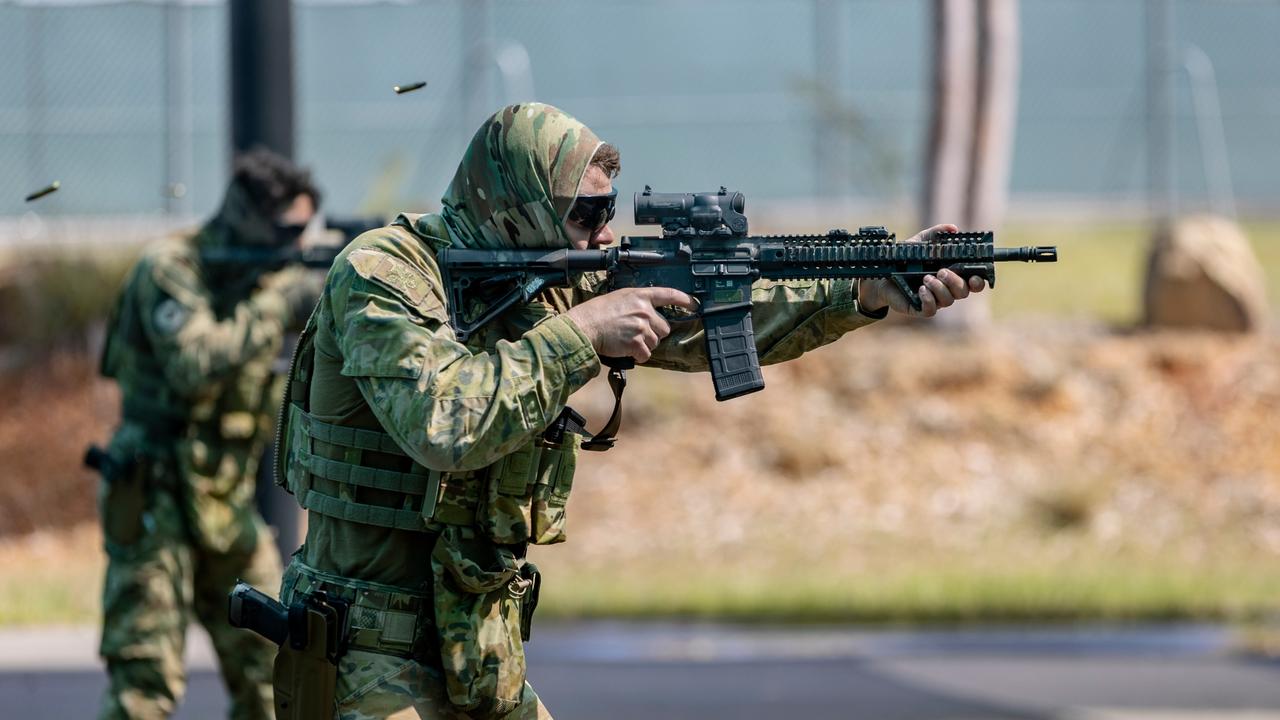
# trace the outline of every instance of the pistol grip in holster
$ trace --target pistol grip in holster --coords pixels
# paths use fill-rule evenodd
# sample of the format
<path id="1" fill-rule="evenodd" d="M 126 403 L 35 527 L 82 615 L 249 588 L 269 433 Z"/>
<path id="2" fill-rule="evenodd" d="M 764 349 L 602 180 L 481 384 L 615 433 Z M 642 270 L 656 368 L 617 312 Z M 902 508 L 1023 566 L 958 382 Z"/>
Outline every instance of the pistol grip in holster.
<path id="1" fill-rule="evenodd" d="M 273 675 L 276 720 L 331 720 L 335 711 L 337 664 L 345 648 L 345 627 L 347 603 L 333 598 L 322 592 L 315 592 L 288 607 L 288 640 L 281 646 L 276 658 Z"/>
<path id="2" fill-rule="evenodd" d="M 702 312 L 707 356 L 717 401 L 723 401 L 763 389 L 765 385 L 758 358 L 752 322 L 750 301 L 714 306 L 704 305 Z"/>
<path id="3" fill-rule="evenodd" d="M 139 453 L 129 454 L 122 458 L 112 455 L 109 451 L 95 445 L 89 445 L 83 459 L 84 465 L 97 471 L 102 479 L 101 520 L 105 544 L 108 554 L 127 553 L 151 528 L 148 512 L 151 501 L 150 479 L 144 459 Z"/>

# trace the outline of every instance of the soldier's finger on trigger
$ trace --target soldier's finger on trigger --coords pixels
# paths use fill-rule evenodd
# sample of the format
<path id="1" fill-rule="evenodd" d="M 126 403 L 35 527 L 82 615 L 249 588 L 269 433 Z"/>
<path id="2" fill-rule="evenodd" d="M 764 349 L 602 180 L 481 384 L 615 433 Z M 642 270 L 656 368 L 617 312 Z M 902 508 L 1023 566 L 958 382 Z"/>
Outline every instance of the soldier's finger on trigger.
<path id="1" fill-rule="evenodd" d="M 691 296 L 677 289 L 665 287 L 653 287 L 647 289 L 646 297 L 655 308 L 667 305 L 675 305 L 692 311 L 697 309 L 697 301 Z"/>

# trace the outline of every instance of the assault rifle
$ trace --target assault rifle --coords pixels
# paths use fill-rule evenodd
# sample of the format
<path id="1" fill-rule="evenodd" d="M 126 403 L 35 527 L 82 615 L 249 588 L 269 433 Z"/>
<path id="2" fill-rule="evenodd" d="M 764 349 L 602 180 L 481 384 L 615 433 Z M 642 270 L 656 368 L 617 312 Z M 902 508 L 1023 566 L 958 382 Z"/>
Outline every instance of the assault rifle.
<path id="1" fill-rule="evenodd" d="M 476 250 L 448 248 L 438 253 L 447 287 L 452 328 L 460 342 L 513 305 L 530 301 L 545 288 L 569 286 L 582 272 L 607 270 L 607 290 L 631 287 L 662 286 L 680 289 L 700 301 L 696 316 L 703 321 L 707 354 L 717 400 L 726 400 L 764 388 L 753 332 L 751 314 L 751 285 L 758 280 L 889 278 L 917 310 L 923 306 L 917 291 L 926 276 L 947 267 L 964 278 L 979 277 L 994 287 L 996 261 L 1056 262 L 1056 246 L 996 248 L 992 231 L 941 234 L 933 242 L 900 243 L 883 227 L 863 227 L 856 233 L 836 229 L 821 235 L 749 236 L 744 194 L 724 189 L 706 193 L 654 193 L 647 185 L 644 192 L 635 194 L 635 224 L 661 226 L 660 236 L 622 238 L 617 247 L 592 250 Z M 630 363 L 605 360 L 612 368 L 627 367 Z"/>
<path id="2" fill-rule="evenodd" d="M 326 230 L 336 231 L 341 237 L 340 242 L 311 245 L 302 248 L 292 247 L 278 248 L 270 247 L 233 246 L 205 249 L 201 254 L 202 260 L 211 264 L 241 266 L 266 271 L 279 270 L 288 265 L 300 265 L 307 268 L 328 270 L 339 253 L 356 237 L 366 231 L 386 224 L 381 219 L 369 217 L 353 217 L 337 219 L 326 219 Z"/>

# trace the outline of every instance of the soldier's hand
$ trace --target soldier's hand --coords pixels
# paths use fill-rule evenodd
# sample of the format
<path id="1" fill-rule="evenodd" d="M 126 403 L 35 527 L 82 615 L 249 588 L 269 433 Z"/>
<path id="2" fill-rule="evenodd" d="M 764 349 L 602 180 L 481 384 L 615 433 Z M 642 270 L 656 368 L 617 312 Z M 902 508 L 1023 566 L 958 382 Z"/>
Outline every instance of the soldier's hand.
<path id="1" fill-rule="evenodd" d="M 922 307 L 919 311 L 914 309 L 909 301 L 892 283 L 888 278 L 859 279 L 858 293 L 859 305 L 864 311 L 873 313 L 887 306 L 895 312 L 920 317 L 933 317 L 939 310 L 984 289 L 987 285 L 982 278 L 972 277 L 967 280 L 945 267 L 935 275 L 926 275 L 924 285 L 915 290 L 921 297 Z M 958 227 L 952 224 L 939 224 L 919 232 L 904 242 L 932 242 L 938 234 L 958 232 Z"/>
<path id="2" fill-rule="evenodd" d="M 692 311 L 697 309 L 697 301 L 685 293 L 671 288 L 649 287 L 645 288 L 626 288 L 610 292 L 573 307 L 565 313 L 590 340 L 597 353 L 602 356 L 631 357 L 641 363 L 647 361 L 660 340 L 670 334 L 670 325 L 657 311 L 657 307 L 673 305 Z"/>

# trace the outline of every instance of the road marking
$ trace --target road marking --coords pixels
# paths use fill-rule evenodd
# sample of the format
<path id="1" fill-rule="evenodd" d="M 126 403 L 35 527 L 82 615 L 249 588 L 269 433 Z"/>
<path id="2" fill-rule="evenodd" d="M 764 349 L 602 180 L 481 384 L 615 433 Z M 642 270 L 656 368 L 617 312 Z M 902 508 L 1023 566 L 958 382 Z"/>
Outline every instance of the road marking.
<path id="1" fill-rule="evenodd" d="M 0 672 L 24 671 L 75 670 L 103 667 L 97 652 L 100 630 L 91 626 L 39 626 L 26 628 L 7 628 L 0 631 Z M 202 670 L 215 668 L 214 654 L 208 635 L 193 624 L 186 641 L 186 662 L 189 670 Z"/>
<path id="2" fill-rule="evenodd" d="M 1059 716 L 1060 720 L 1280 720 L 1280 712 L 1273 710 L 1173 710 L 1166 708 L 1080 708 L 1068 712 Z"/>

